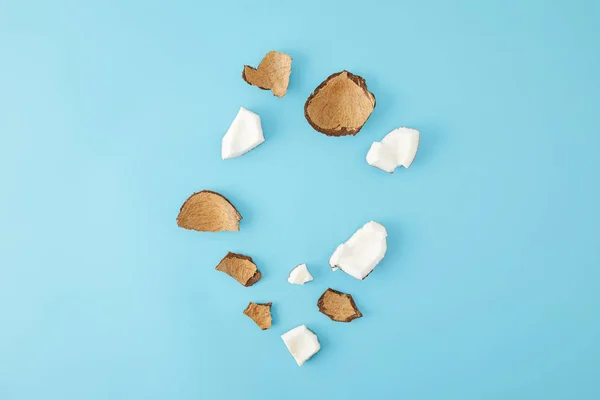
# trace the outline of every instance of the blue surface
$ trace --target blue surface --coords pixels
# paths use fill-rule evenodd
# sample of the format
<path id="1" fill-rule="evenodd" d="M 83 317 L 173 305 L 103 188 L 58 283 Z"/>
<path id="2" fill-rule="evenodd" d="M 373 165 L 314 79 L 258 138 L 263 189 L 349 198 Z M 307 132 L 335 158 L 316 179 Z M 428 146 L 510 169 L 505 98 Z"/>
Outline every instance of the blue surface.
<path id="1" fill-rule="evenodd" d="M 285 2 L 279 1 L 160 2 L 141 1 L 3 2 L 0 6 L 0 183 L 0 399 L 55 399 L 599 399 L 600 321 L 600 156 L 600 3 L 592 1 L 493 1 Z M 302 117 L 305 98 L 326 76 L 343 68 L 364 76 L 378 106 L 358 137 L 335 139 L 314 132 Z M 384 224 L 389 230 L 388 256 L 364 282 L 328 270 L 327 261 L 335 247 L 371 218 Z M 240 233 L 201 234 L 177 228 L 174 220 L 184 199 L 201 188 L 222 192 L 244 215 Z M 422 130 L 419 154 L 410 170 L 399 169 L 391 176 L 367 165 L 364 158 L 371 143 L 402 124 Z M 288 93 L 282 100 L 241 81 L 242 65 L 256 65 L 271 48 L 293 55 L 293 72 Z M 220 161 L 220 140 L 241 105 L 261 114 L 267 142 L 239 159 Z M 333 323 L 315 309 L 318 296 L 328 287 L 352 293 L 365 317 L 348 324 Z M 302 322 L 319 335 L 323 350 L 298 369 L 278 335 Z M 265 277 L 249 289 L 213 269 L 228 250 L 252 255 Z M 273 301 L 275 326 L 264 333 L 241 313 L 248 301 Z M 316 280 L 300 288 L 285 282 L 290 268 L 305 261 Z"/>

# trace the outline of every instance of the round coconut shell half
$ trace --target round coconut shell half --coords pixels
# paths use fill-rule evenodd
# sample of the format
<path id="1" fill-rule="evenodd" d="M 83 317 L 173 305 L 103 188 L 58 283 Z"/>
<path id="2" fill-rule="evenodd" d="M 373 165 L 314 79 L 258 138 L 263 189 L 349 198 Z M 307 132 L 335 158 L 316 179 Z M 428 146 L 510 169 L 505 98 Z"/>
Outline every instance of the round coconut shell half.
<path id="1" fill-rule="evenodd" d="M 356 135 L 368 119 L 376 105 L 375 96 L 367 90 L 366 80 L 345 70 L 340 72 L 333 74 L 320 84 L 308 98 L 305 104 L 304 113 L 307 120 L 314 129 L 329 136 L 337 136 Z"/>
<path id="2" fill-rule="evenodd" d="M 186 229 L 209 232 L 226 231 L 239 231 L 239 221 L 243 218 L 235 207 L 223 196 L 218 193 L 206 190 L 191 195 L 182 206 L 177 219 L 178 226 Z"/>

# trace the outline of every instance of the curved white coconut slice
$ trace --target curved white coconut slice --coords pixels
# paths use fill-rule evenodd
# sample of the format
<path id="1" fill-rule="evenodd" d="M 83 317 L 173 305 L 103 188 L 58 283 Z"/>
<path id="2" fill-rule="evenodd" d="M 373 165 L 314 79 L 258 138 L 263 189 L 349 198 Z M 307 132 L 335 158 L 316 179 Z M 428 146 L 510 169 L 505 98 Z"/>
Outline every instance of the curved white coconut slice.
<path id="1" fill-rule="evenodd" d="M 387 232 L 384 226 L 374 221 L 370 221 L 352 235 L 349 240 L 337 247 L 330 259 L 329 263 L 333 271 L 340 269 L 357 279 L 363 280 L 376 266 L 384 257 L 387 249 L 387 241 L 386 243 Z"/>
<path id="2" fill-rule="evenodd" d="M 304 325 L 301 325 L 285 333 L 281 337 L 289 351 L 297 362 L 298 366 L 302 366 L 307 360 L 320 350 L 320 344 L 317 336 Z"/>
<path id="3" fill-rule="evenodd" d="M 306 264 L 300 264 L 292 270 L 288 278 L 288 282 L 294 284 L 299 284 L 301 285 L 305 283 L 314 280 L 308 269 Z"/>
<path id="4" fill-rule="evenodd" d="M 238 157 L 253 149 L 265 141 L 263 134 L 260 117 L 251 111 L 241 107 L 233 122 L 222 139 L 222 160 Z"/>
<path id="5" fill-rule="evenodd" d="M 366 158 L 368 164 L 393 174 L 396 167 L 401 165 L 407 168 L 411 165 L 416 155 L 419 143 L 420 134 L 418 130 L 409 128 L 401 127 L 390 132 L 379 142 L 374 142 L 368 152 Z"/>

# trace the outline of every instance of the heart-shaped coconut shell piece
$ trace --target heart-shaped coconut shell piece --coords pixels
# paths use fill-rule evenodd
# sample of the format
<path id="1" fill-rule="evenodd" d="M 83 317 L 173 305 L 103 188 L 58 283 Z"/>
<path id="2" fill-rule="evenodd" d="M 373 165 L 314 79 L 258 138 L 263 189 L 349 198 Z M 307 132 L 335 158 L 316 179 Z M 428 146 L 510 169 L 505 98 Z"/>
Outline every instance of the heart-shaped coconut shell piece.
<path id="1" fill-rule="evenodd" d="M 292 58 L 287 54 L 275 51 L 271 51 L 265 56 L 256 69 L 245 64 L 242 77 L 248 84 L 256 86 L 264 90 L 271 90 L 274 95 L 280 98 L 286 94 L 291 73 L 291 68 Z"/>
<path id="2" fill-rule="evenodd" d="M 181 207 L 180 212 L 177 218 L 177 223 L 180 227 L 191 230 L 211 232 L 222 231 L 239 231 L 239 221 L 243 218 L 235 207 L 224 197 L 218 193 L 208 190 L 204 190 L 190 196 Z"/>
<path id="3" fill-rule="evenodd" d="M 375 96 L 367 90 L 366 81 L 361 77 L 344 70 L 344 71 L 333 74 L 320 84 L 308 98 L 305 104 L 304 110 L 305 118 L 314 129 L 329 136 L 337 136 L 356 135 L 368 119 L 376 105 Z"/>

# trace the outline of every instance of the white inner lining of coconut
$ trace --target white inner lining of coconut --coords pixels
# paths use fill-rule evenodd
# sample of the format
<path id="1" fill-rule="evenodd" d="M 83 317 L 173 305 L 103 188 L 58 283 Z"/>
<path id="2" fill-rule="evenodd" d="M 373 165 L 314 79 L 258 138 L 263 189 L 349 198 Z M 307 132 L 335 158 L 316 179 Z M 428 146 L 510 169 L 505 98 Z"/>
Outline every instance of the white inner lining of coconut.
<path id="1" fill-rule="evenodd" d="M 419 130 L 403 127 L 390 131 L 380 142 L 374 142 L 368 152 L 366 158 L 368 164 L 393 174 L 396 167 L 401 166 L 408 168 L 412 163 L 416 155 L 419 143 L 420 134 Z"/>
<path id="2" fill-rule="evenodd" d="M 251 111 L 241 107 L 237 115 L 224 136 L 222 140 L 222 160 L 238 157 L 253 149 L 265 141 L 263 134 L 260 117 Z"/>
<path id="3" fill-rule="evenodd" d="M 357 279 L 364 279 L 376 266 L 384 257 L 387 250 L 387 232 L 384 226 L 375 221 L 371 221 L 355 232 L 349 240 L 337 247 L 330 259 L 329 263 L 333 271 L 340 269 Z"/>
<path id="4" fill-rule="evenodd" d="M 313 280 L 313 276 L 310 273 L 306 265 L 307 264 L 300 264 L 291 271 L 288 280 L 289 283 L 301 285 L 305 283 Z"/>
<path id="5" fill-rule="evenodd" d="M 320 350 L 320 344 L 316 335 L 304 325 L 301 325 L 285 333 L 281 337 L 289 351 L 297 362 L 298 366 L 302 366 L 307 360 Z"/>

